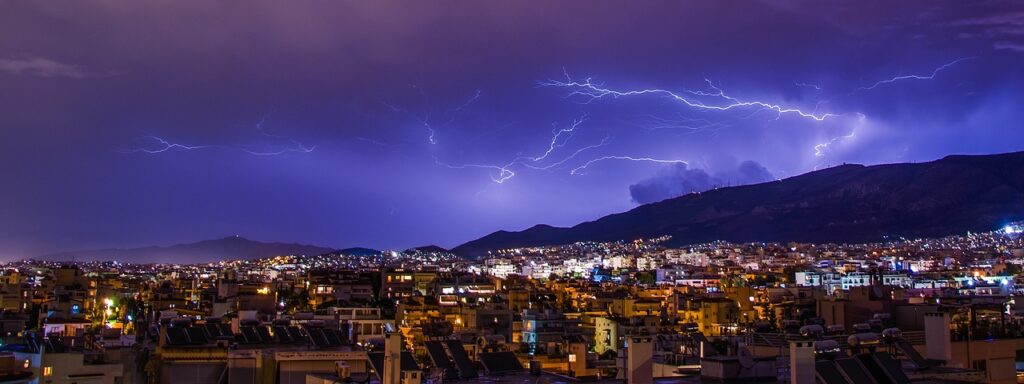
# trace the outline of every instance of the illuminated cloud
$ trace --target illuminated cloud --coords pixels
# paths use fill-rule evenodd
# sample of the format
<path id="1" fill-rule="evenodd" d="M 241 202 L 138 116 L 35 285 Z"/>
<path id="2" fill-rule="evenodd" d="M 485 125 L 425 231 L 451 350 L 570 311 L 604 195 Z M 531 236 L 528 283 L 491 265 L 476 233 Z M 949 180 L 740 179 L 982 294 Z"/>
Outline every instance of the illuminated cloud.
<path id="1" fill-rule="evenodd" d="M 774 176 L 762 165 L 754 161 L 744 161 L 734 168 L 711 175 L 706 170 L 697 168 L 689 168 L 687 164 L 674 164 L 659 170 L 657 174 L 634 184 L 629 187 L 631 198 L 635 203 L 642 204 L 656 202 L 692 193 L 697 193 L 721 187 L 735 186 L 760 183 L 775 180 Z"/>
<path id="2" fill-rule="evenodd" d="M 0 71 L 18 75 L 25 75 L 50 78 L 51 77 L 59 77 L 75 79 L 83 79 L 91 76 L 78 66 L 63 63 L 45 58 L 33 56 L 23 56 L 17 57 L 0 58 Z"/>

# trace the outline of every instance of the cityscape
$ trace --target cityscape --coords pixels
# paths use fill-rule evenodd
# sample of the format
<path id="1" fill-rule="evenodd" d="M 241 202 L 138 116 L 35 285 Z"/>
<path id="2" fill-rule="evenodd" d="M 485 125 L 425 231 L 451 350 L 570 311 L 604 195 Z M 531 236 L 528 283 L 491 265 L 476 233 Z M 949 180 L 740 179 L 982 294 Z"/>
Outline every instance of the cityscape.
<path id="1" fill-rule="evenodd" d="M 1 0 L 0 5 L 0 384 L 571 384 L 789 383 L 796 384 L 1024 383 L 1024 52 L 1024 2 L 1005 0 L 812 1 L 404 0 L 86 0 L 71 2 Z"/>
<path id="2" fill-rule="evenodd" d="M 1024 297 L 1024 224 L 1011 223 L 992 231 L 929 239 L 901 239 L 871 244 L 743 243 L 714 242 L 682 248 L 665 247 L 666 237 L 607 243 L 592 242 L 497 250 L 479 259 L 460 257 L 441 249 L 299 255 L 198 264 L 135 264 L 113 261 L 57 262 L 28 259 L 4 265 L 2 276 L 4 350 L 12 352 L 8 376 L 35 374 L 42 379 L 99 382 L 355 382 L 397 380 L 402 383 L 456 381 L 533 382 L 535 377 L 557 382 L 623 380 L 630 382 L 772 381 L 807 374 L 828 383 L 828 375 L 868 375 L 878 382 L 1016 382 L 1018 352 L 1024 342 L 1024 310 L 1014 299 Z M 398 351 L 393 373 L 385 366 L 391 350 Z"/>

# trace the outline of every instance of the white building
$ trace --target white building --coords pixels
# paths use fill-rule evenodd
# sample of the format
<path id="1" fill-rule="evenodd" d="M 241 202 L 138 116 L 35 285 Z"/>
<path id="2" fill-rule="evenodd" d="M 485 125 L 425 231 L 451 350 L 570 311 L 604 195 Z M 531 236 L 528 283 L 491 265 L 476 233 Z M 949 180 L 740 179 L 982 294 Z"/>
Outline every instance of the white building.
<path id="1" fill-rule="evenodd" d="M 503 279 L 508 277 L 510 275 L 518 274 L 518 270 L 511 260 L 505 259 L 489 259 L 486 261 L 487 273 L 493 276 L 498 277 Z"/>

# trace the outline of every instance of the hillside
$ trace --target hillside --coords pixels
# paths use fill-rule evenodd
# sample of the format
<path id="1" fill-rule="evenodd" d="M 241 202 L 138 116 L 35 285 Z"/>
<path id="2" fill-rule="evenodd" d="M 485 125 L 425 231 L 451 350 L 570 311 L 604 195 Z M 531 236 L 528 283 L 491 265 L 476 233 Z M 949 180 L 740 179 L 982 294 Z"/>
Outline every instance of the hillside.
<path id="1" fill-rule="evenodd" d="M 926 163 L 873 165 L 843 165 L 768 183 L 718 189 L 698 194 L 691 194 L 646 205 L 567 228 L 538 225 L 519 232 L 499 231 L 456 247 L 453 251 L 464 256 L 479 256 L 490 250 L 514 247 L 562 244 L 580 241 L 611 241 L 672 235 L 671 245 L 681 245 L 720 240 L 733 241 L 868 242 L 893 237 L 932 237 L 998 228 L 1007 222 L 1024 218 L 1024 152 L 974 156 L 957 155 Z"/>
<path id="2" fill-rule="evenodd" d="M 187 264 L 239 259 L 252 259 L 270 257 L 281 255 L 314 255 L 332 252 L 332 248 L 290 243 L 269 243 L 256 241 L 237 236 L 163 247 L 154 246 L 126 249 L 108 249 L 65 252 L 41 256 L 40 259 L 58 261 L 72 261 L 115 260 L 123 262 L 142 263 L 170 263 Z"/>

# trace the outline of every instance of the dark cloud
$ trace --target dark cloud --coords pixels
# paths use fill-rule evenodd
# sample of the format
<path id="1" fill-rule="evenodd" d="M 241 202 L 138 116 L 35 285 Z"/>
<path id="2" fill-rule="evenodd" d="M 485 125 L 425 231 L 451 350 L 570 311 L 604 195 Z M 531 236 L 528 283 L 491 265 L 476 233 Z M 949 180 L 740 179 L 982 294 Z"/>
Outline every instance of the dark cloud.
<path id="1" fill-rule="evenodd" d="M 763 166 L 756 162 L 747 160 L 741 163 L 735 168 L 722 171 L 712 176 L 703 169 L 693 169 L 684 164 L 674 164 L 659 170 L 655 176 L 642 180 L 630 186 L 629 189 L 632 201 L 641 204 L 656 202 L 692 193 L 702 192 L 716 188 L 760 183 L 770 181 L 775 179 L 771 173 Z"/>
<path id="2" fill-rule="evenodd" d="M 753 184 L 771 181 L 776 179 L 767 168 L 755 161 L 748 160 L 739 164 L 734 170 L 723 172 L 717 175 L 719 179 L 725 182 L 725 185 L 729 186 Z"/>
<path id="3" fill-rule="evenodd" d="M 658 171 L 656 175 L 632 185 L 629 188 L 632 199 L 635 203 L 645 204 L 696 192 L 702 192 L 715 187 L 718 180 L 710 176 L 702 169 L 689 169 L 686 164 L 675 164 Z"/>

